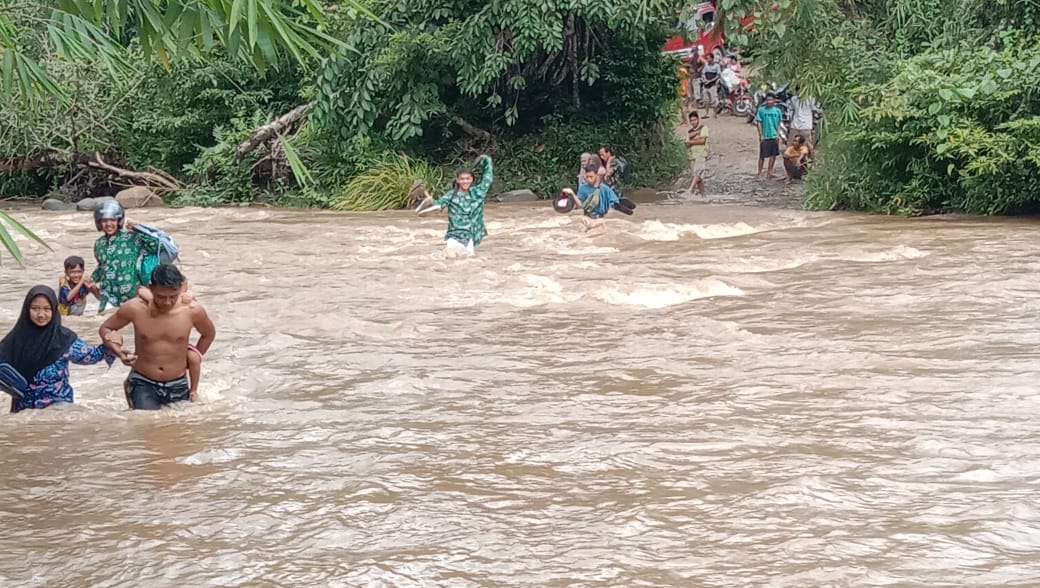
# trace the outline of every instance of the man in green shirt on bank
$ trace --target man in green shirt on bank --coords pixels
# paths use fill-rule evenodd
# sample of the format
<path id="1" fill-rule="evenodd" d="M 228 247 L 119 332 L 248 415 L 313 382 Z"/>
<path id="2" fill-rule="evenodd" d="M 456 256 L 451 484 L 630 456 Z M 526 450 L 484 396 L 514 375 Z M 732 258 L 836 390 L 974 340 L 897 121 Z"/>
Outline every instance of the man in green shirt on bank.
<path id="1" fill-rule="evenodd" d="M 774 168 L 776 157 L 780 154 L 779 143 L 779 128 L 782 118 L 782 111 L 776 105 L 776 98 L 774 92 L 766 93 L 765 104 L 758 109 L 755 119 L 760 141 L 760 150 L 757 176 L 761 177 L 764 160 L 768 159 L 767 178 L 774 178 Z"/>

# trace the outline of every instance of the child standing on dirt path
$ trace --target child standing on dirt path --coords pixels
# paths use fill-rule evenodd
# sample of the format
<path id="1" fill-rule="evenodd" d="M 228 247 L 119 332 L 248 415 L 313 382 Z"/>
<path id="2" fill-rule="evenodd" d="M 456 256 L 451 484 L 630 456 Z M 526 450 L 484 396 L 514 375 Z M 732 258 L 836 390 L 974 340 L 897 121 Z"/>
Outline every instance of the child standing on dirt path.
<path id="1" fill-rule="evenodd" d="M 706 161 L 708 154 L 708 139 L 709 135 L 708 128 L 703 125 L 697 112 L 690 112 L 690 122 L 691 126 L 688 132 L 688 138 L 685 143 L 693 170 L 693 175 L 689 191 L 693 192 L 696 188 L 701 196 L 705 196 L 704 177 L 706 169 Z"/>
<path id="2" fill-rule="evenodd" d="M 691 77 L 690 66 L 683 62 L 678 69 L 678 78 L 679 82 L 678 93 L 681 101 L 680 108 L 680 125 L 685 125 L 689 123 L 689 116 L 692 109 L 693 111 L 692 96 L 690 90 L 690 81 Z"/>

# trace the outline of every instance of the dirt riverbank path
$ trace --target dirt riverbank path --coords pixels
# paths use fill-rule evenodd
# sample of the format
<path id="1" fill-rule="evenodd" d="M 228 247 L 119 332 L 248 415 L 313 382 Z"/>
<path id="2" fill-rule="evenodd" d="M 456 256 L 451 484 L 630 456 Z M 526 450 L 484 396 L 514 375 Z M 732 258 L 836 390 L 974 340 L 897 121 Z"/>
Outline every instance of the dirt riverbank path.
<path id="1" fill-rule="evenodd" d="M 778 157 L 774 172 L 778 179 L 759 179 L 755 177 L 758 159 L 758 138 L 755 126 L 746 122 L 746 118 L 723 114 L 716 118 L 701 118 L 709 132 L 709 156 L 705 181 L 706 197 L 684 192 L 689 186 L 692 168 L 688 165 L 674 187 L 679 200 L 712 203 L 739 204 L 786 208 L 801 208 L 802 188 L 800 182 L 787 187 L 783 182 L 784 174 L 782 163 Z M 687 137 L 689 125 L 675 124 L 675 134 L 683 140 Z M 700 116 L 706 116 L 703 109 Z"/>

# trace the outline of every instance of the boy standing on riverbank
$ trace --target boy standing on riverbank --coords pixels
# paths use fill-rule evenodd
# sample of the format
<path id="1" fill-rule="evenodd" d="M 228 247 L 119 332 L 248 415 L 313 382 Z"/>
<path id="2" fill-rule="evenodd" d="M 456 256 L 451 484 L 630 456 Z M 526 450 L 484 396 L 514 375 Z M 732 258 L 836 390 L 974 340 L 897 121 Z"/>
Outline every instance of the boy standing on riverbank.
<path id="1" fill-rule="evenodd" d="M 775 94 L 771 92 L 766 94 L 765 104 L 760 107 L 755 117 L 760 143 L 760 147 L 757 176 L 761 177 L 763 164 L 768 158 L 767 178 L 774 178 L 774 169 L 776 157 L 780 154 L 779 145 L 779 128 L 782 118 L 782 113 L 776 102 Z"/>
<path id="2" fill-rule="evenodd" d="M 487 194 L 493 181 L 493 160 L 487 155 L 481 155 L 477 163 L 483 168 L 481 182 L 474 187 L 474 175 L 472 170 L 463 168 L 457 171 L 453 188 L 439 199 L 432 199 L 428 193 L 416 213 L 420 214 L 443 208 L 448 208 L 449 225 L 445 238 L 447 254 L 451 258 L 460 255 L 474 255 L 476 247 L 487 234 L 484 222 L 484 207 Z"/>
<path id="3" fill-rule="evenodd" d="M 696 188 L 701 196 L 705 196 L 704 179 L 703 179 L 706 169 L 706 161 L 708 154 L 708 129 L 703 125 L 697 112 L 693 110 L 690 114 L 690 121 L 691 127 L 688 132 L 688 138 L 685 143 L 692 166 L 693 175 L 689 191 L 693 192 Z"/>

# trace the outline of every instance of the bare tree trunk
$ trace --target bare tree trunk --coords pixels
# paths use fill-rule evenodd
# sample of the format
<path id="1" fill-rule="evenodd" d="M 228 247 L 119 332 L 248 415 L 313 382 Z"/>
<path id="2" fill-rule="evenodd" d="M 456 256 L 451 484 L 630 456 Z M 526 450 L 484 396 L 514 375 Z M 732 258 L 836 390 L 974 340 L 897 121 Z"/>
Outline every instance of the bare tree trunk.
<path id="1" fill-rule="evenodd" d="M 234 158 L 235 164 L 240 163 L 248 155 L 266 141 L 281 133 L 291 125 L 303 117 L 312 104 L 308 103 L 297 107 L 287 113 L 280 116 L 273 121 L 256 129 L 250 138 L 238 145 Z"/>
<path id="2" fill-rule="evenodd" d="M 140 180 L 147 184 L 152 188 L 157 189 L 174 191 L 182 188 L 181 184 L 165 173 L 161 174 L 146 172 L 137 172 L 120 168 L 107 163 L 104 161 L 99 153 L 94 153 L 95 157 L 94 161 L 86 162 L 89 166 L 105 170 L 123 177 Z"/>
<path id="3" fill-rule="evenodd" d="M 568 45 L 567 53 L 568 57 L 569 67 L 571 71 L 572 101 L 576 110 L 580 110 L 581 106 L 580 91 L 580 65 L 578 61 L 578 38 L 575 15 L 573 12 L 568 15 L 565 31 L 565 41 Z"/>

